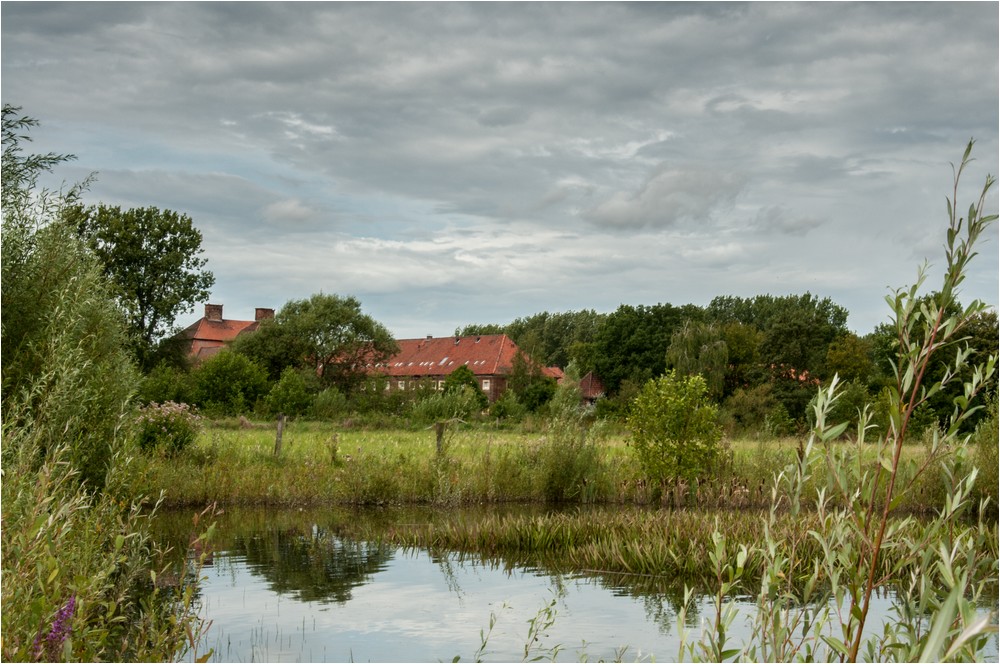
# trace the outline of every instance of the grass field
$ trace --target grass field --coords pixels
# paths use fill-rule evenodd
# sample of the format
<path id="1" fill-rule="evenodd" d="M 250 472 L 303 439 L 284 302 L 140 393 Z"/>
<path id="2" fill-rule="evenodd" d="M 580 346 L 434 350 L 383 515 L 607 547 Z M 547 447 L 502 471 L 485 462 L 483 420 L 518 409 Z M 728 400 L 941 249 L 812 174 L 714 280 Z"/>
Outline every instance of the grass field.
<path id="1" fill-rule="evenodd" d="M 796 460 L 799 439 L 725 440 L 726 449 L 710 480 L 691 485 L 662 487 L 646 481 L 628 443 L 627 432 L 592 429 L 587 436 L 556 431 L 529 432 L 457 425 L 448 428 L 443 437 L 443 451 L 439 455 L 434 429 L 371 430 L 344 428 L 331 423 L 300 421 L 285 424 L 280 455 L 275 455 L 276 426 L 274 422 L 240 426 L 237 421 L 210 422 L 192 447 L 176 457 L 151 456 L 145 459 L 145 491 L 154 494 L 165 489 L 167 505 L 296 505 L 473 504 L 515 502 L 564 502 L 621 504 L 655 504 L 708 508 L 762 508 L 769 504 L 774 475 Z M 930 468 L 921 477 L 916 490 L 902 502 L 902 509 L 916 512 L 935 509 L 944 487 L 937 469 Z M 906 461 L 916 468 L 926 452 L 922 444 L 905 447 Z M 862 460 L 875 458 L 872 446 L 858 450 Z"/>

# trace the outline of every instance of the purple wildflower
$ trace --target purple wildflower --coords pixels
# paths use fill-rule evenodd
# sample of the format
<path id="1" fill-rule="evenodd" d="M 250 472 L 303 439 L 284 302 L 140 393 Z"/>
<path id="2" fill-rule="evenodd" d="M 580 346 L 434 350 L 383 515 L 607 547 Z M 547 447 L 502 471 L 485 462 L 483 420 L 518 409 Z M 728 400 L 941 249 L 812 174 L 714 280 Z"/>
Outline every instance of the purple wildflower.
<path id="1" fill-rule="evenodd" d="M 33 643 L 33 654 L 35 660 L 56 661 L 61 659 L 62 646 L 72 631 L 71 621 L 75 610 L 75 594 L 57 612 L 49 632 L 44 638 L 40 630 Z"/>

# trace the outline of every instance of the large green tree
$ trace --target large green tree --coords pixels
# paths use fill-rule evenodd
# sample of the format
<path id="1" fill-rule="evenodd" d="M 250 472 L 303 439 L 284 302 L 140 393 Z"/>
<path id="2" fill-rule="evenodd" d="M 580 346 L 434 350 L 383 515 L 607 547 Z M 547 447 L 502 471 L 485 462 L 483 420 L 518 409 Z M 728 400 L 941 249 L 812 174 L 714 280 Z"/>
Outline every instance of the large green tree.
<path id="1" fill-rule="evenodd" d="M 668 304 L 658 304 L 651 306 L 621 305 L 617 310 L 605 318 L 596 336 L 596 359 L 594 368 L 608 390 L 613 393 L 617 392 L 623 381 L 630 380 L 639 384 L 661 375 L 665 369 L 665 354 L 673 333 L 685 319 L 700 320 L 702 310 L 692 305 L 678 307 Z"/>
<path id="2" fill-rule="evenodd" d="M 153 362 L 153 352 L 157 342 L 172 331 L 177 316 L 192 311 L 196 303 L 205 301 L 215 280 L 213 274 L 205 268 L 207 259 L 202 258 L 202 235 L 188 215 L 152 207 L 126 209 L 104 205 L 88 206 L 77 205 L 67 210 L 66 217 L 102 262 L 105 273 L 117 287 L 119 302 L 134 338 L 134 352 L 141 366 L 148 370 Z"/>
<path id="3" fill-rule="evenodd" d="M 372 317 L 362 312 L 360 303 L 356 298 L 319 293 L 307 299 L 289 301 L 272 320 L 263 322 L 255 333 L 241 336 L 234 345 L 234 350 L 250 357 L 266 368 L 272 377 L 279 376 L 286 366 L 307 367 L 316 371 L 324 385 L 336 385 L 345 392 L 350 392 L 369 372 L 371 367 L 384 362 L 399 350 L 389 331 Z"/>

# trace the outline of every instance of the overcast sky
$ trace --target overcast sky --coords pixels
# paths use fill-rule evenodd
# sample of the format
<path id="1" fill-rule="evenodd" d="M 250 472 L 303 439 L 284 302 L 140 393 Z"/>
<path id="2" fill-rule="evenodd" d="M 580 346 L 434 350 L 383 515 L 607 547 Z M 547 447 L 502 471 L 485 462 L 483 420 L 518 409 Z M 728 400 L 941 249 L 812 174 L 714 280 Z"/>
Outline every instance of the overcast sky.
<path id="1" fill-rule="evenodd" d="M 799 294 L 807 291 L 848 308 L 850 328 L 865 334 L 887 318 L 886 294 L 913 281 L 924 258 L 941 268 L 952 171 L 970 137 L 977 141 L 963 207 L 998 168 L 998 3 L 501 4 L 457 3 L 4 3 L 2 7 L 2 98 L 40 121 L 32 149 L 74 153 L 79 159 L 58 172 L 68 182 L 98 172 L 86 200 L 129 207 L 154 206 L 187 213 L 204 235 L 204 255 L 217 280 L 210 298 L 235 319 L 322 291 L 355 297 L 398 338 L 444 336 L 469 323 L 505 322 L 537 313 L 661 303 L 706 305 L 717 295 Z M 961 295 L 998 304 L 998 243 L 994 225 Z M 200 304 L 181 324 L 202 316 Z"/>

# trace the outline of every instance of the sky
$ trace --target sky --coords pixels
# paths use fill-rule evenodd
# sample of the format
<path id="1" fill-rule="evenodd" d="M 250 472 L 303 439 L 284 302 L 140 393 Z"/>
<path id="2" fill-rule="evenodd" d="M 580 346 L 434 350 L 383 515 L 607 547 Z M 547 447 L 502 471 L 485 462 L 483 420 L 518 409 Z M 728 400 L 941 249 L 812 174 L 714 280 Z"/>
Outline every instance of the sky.
<path id="1" fill-rule="evenodd" d="M 30 149 L 77 155 L 56 171 L 60 181 L 75 182 L 96 172 L 86 203 L 169 209 L 188 214 L 203 235 L 203 255 L 216 278 L 210 301 L 224 305 L 225 318 L 253 319 L 255 307 L 275 308 L 319 292 L 359 298 L 363 309 L 400 338 L 448 335 L 472 323 L 503 323 L 545 311 L 613 311 L 621 305 L 707 305 L 715 297 L 813 293 L 848 309 L 848 327 L 863 335 L 889 318 L 885 296 L 916 281 L 919 265 L 929 261 L 928 288 L 940 283 L 953 171 L 970 139 L 977 142 L 958 197 L 962 211 L 977 199 L 987 175 L 1000 171 L 998 3 L 243 3 L 64 3 L 4 1 L 0 7 L 0 90 L 4 102 L 39 120 Z M 998 305 L 998 232 L 990 227 L 959 297 Z M 177 323 L 187 325 L 204 314 L 201 302 Z M 986 209 L 998 210 L 995 188 Z"/>

